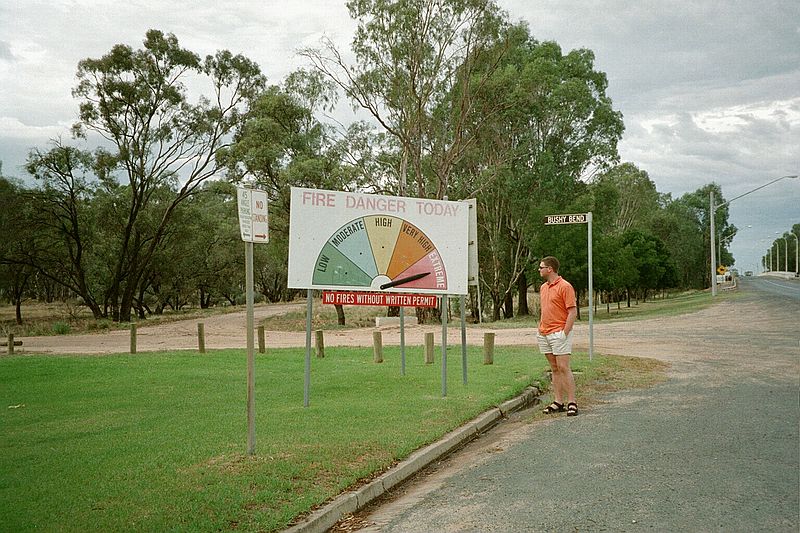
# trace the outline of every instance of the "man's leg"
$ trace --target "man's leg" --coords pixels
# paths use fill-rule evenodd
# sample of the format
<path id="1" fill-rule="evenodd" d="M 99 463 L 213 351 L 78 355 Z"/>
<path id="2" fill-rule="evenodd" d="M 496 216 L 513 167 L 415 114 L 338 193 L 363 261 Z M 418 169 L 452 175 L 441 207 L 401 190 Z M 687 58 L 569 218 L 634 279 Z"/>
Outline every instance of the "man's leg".
<path id="1" fill-rule="evenodd" d="M 547 353 L 545 354 L 552 372 L 552 381 L 554 396 L 554 401 L 560 404 L 564 404 L 563 397 L 564 399 L 564 384 L 562 378 L 558 360 L 561 356 L 556 357 L 553 353 Z"/>
<path id="2" fill-rule="evenodd" d="M 567 402 L 576 402 L 576 390 L 574 378 L 570 365 L 570 354 L 552 356 L 559 371 L 558 372 L 561 385 L 562 398 L 565 393 L 567 397 Z"/>

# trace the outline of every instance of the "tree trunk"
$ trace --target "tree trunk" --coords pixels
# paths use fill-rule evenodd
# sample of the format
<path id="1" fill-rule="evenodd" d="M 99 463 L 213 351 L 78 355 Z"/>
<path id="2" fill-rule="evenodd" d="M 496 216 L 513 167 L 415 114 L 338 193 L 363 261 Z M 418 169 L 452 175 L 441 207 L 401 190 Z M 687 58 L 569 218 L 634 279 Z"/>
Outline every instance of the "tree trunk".
<path id="1" fill-rule="evenodd" d="M 16 324 L 18 325 L 22 325 L 21 304 L 21 297 L 15 297 L 15 314 Z"/>
<path id="2" fill-rule="evenodd" d="M 504 318 L 513 318 L 514 314 L 513 307 L 513 295 L 511 291 L 507 291 L 504 295 Z"/>
<path id="3" fill-rule="evenodd" d="M 518 316 L 526 316 L 530 314 L 527 297 L 527 289 L 528 287 L 527 278 L 524 271 L 519 274 L 517 283 L 518 297 L 519 301 L 518 306 Z"/>
<path id="4" fill-rule="evenodd" d="M 441 310 L 440 306 L 435 308 L 423 308 L 419 307 L 415 308 L 418 321 L 419 324 L 422 324 L 434 322 L 441 322 Z"/>
<path id="5" fill-rule="evenodd" d="M 337 315 L 337 319 L 338 325 L 344 326 L 345 324 L 345 314 L 343 309 L 343 305 L 337 304 L 334 305 Z"/>
<path id="6" fill-rule="evenodd" d="M 470 291 L 470 310 L 472 319 L 476 323 L 480 322 L 480 314 L 482 310 L 479 309 L 478 300 L 478 291 L 476 290 L 474 291 Z"/>

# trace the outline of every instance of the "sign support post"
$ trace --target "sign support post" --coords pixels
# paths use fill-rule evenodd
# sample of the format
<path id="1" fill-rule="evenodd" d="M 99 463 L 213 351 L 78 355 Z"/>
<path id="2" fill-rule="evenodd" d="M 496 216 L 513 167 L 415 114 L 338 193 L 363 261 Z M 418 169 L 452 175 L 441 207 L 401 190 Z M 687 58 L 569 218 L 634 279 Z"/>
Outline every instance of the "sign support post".
<path id="1" fill-rule="evenodd" d="M 467 377 L 467 356 L 466 333 L 466 327 L 465 312 L 466 308 L 465 301 L 465 296 L 461 294 L 460 299 L 461 331 L 462 362 L 462 380 L 464 385 L 467 385 L 468 378 Z"/>
<path id="2" fill-rule="evenodd" d="M 441 296 L 441 310 L 442 332 L 442 352 L 441 375 L 442 398 L 447 396 L 447 323 L 448 301 L 448 296 L 445 294 Z"/>
<path id="3" fill-rule="evenodd" d="M 306 343 L 305 366 L 304 389 L 304 407 L 309 407 L 310 385 L 311 345 L 311 338 L 312 316 L 313 307 L 312 290 L 308 288 L 307 293 L 306 333 Z"/>
<path id="4" fill-rule="evenodd" d="M 587 224 L 588 258 L 588 291 L 589 313 L 589 360 L 593 360 L 593 323 L 594 305 L 593 282 L 592 221 L 592 212 L 587 213 L 571 214 L 545 215 L 544 225 L 579 224 Z"/>
<path id="5" fill-rule="evenodd" d="M 405 366 L 406 362 L 405 357 L 405 340 L 404 317 L 404 308 L 402 305 L 399 310 L 400 326 L 400 340 L 401 362 L 401 375 L 405 376 Z"/>
<path id="6" fill-rule="evenodd" d="M 254 455 L 255 451 L 255 441 L 256 437 L 255 428 L 255 407 L 254 388 L 255 372 L 254 349 L 254 306 L 253 242 L 245 242 L 246 267 L 246 292 L 247 314 L 246 322 L 247 326 L 247 414 L 248 434 L 247 455 Z"/>
<path id="7" fill-rule="evenodd" d="M 593 219 L 592 212 L 587 212 L 588 244 L 588 281 L 589 303 L 589 360 L 592 361 L 593 357 L 593 324 L 594 304 L 593 281 L 593 252 L 592 223 Z"/>

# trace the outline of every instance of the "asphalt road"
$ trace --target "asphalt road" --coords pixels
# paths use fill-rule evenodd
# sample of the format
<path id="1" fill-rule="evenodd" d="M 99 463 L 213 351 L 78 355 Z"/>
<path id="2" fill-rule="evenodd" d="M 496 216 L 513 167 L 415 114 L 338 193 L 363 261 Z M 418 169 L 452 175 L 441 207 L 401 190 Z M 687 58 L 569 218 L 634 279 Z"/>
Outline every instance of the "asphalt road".
<path id="1" fill-rule="evenodd" d="M 734 296 L 708 310 L 679 319 L 661 319 L 658 334 L 648 330 L 648 322 L 641 322 L 641 335 L 647 342 L 633 343 L 634 348 L 648 346 L 651 355 L 671 361 L 670 380 L 651 389 L 616 393 L 574 418 L 559 417 L 534 424 L 523 415 L 492 437 L 487 437 L 409 485 L 364 517 L 369 526 L 361 531 L 402 532 L 651 531 L 743 531 L 798 532 L 800 522 L 800 282 L 747 277 Z M 617 331 L 611 326 L 596 333 L 601 339 Z"/>

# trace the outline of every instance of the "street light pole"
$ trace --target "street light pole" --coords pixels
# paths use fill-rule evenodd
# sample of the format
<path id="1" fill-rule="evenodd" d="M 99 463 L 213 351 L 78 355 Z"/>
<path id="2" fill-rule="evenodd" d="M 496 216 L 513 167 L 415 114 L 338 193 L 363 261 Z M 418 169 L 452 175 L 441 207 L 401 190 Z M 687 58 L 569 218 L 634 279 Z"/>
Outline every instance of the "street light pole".
<path id="1" fill-rule="evenodd" d="M 711 280 L 712 296 L 716 296 L 717 291 L 716 264 L 715 233 L 715 214 L 716 208 L 714 205 L 714 195 L 713 190 L 711 190 L 709 203 L 710 207 L 710 237 L 711 259 L 710 267 L 711 269 Z"/>
<path id="2" fill-rule="evenodd" d="M 795 251 L 796 251 L 795 271 L 796 277 L 800 272 L 800 268 L 798 265 L 798 257 L 800 254 L 798 254 L 798 248 L 800 248 L 800 240 L 796 234 L 792 231 L 788 233 L 795 238 L 796 242 L 796 247 Z"/>
<path id="3" fill-rule="evenodd" d="M 782 236 L 777 238 L 780 239 L 784 240 L 785 246 L 785 255 L 784 259 L 785 259 L 784 265 L 785 267 L 784 271 L 788 272 L 788 240 L 787 238 Z M 779 260 L 778 262 L 778 269 L 779 267 Z M 778 248 L 779 250 L 779 245 Z"/>
<path id="4" fill-rule="evenodd" d="M 787 175 L 775 179 L 767 183 L 733 198 L 717 206 L 714 205 L 714 194 L 712 189 L 710 192 L 710 234 L 711 268 L 711 282 L 712 296 L 716 296 L 717 292 L 716 263 L 715 236 L 715 211 L 720 208 L 725 206 L 742 197 L 748 195 L 783 179 L 796 179 L 799 175 Z"/>

